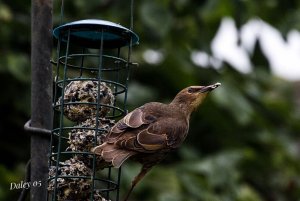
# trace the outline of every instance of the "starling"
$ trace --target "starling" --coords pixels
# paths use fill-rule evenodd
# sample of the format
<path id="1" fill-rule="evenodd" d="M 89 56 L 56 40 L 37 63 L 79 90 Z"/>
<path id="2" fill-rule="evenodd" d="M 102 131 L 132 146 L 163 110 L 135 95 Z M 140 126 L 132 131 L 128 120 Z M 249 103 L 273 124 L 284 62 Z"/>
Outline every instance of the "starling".
<path id="1" fill-rule="evenodd" d="M 169 152 L 179 147 L 187 136 L 189 127 L 189 121 L 191 113 L 201 104 L 209 92 L 222 85 L 219 83 L 207 86 L 191 86 L 184 89 L 177 94 L 171 103 L 167 104 L 156 102 L 148 103 L 136 109 L 129 113 L 115 124 L 105 138 L 103 144 L 99 145 L 92 149 L 93 153 L 100 155 L 106 162 L 110 162 L 114 167 L 119 168 L 126 159 L 131 158 L 143 164 L 140 173 L 132 180 L 131 188 L 127 194 L 125 201 L 128 199 L 130 194 L 135 186 L 153 166 L 160 162 Z"/>
<path id="2" fill-rule="evenodd" d="M 105 82 L 100 82 L 100 89 L 98 93 L 98 81 L 84 80 L 86 81 L 72 81 L 65 87 L 64 92 L 64 103 L 66 104 L 64 107 L 64 115 L 70 120 L 76 122 L 82 122 L 96 115 L 97 101 L 102 105 L 99 109 L 99 116 L 104 117 L 110 110 L 110 108 L 114 103 L 115 98 L 113 94 L 111 89 L 109 88 Z M 56 104 L 61 104 L 61 96 Z M 99 92 L 99 98 L 97 97 Z"/>

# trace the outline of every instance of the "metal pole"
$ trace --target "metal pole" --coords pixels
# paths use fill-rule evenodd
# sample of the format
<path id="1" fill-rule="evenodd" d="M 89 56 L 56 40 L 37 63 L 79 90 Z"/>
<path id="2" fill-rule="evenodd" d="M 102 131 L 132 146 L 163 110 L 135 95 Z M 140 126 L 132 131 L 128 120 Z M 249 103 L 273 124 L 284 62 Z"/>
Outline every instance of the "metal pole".
<path id="1" fill-rule="evenodd" d="M 52 4 L 52 0 L 31 0 L 31 7 L 31 65 L 32 69 L 31 76 L 32 81 L 31 90 L 31 120 L 30 127 L 48 130 L 52 129 L 53 114 L 52 103 L 53 86 L 52 83 L 52 68 L 50 62 L 52 47 L 52 12 L 53 8 Z M 47 194 L 48 163 L 50 135 L 46 132 L 32 132 L 31 141 L 31 178 L 30 201 L 39 201 L 46 200 Z"/>

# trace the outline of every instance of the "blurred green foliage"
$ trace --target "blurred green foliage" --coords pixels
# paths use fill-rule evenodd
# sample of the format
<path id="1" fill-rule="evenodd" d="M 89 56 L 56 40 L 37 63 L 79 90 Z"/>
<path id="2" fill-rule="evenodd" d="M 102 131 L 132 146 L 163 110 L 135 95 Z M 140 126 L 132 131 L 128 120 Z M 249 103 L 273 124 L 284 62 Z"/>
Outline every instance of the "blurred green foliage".
<path id="1" fill-rule="evenodd" d="M 138 62 L 140 67 L 132 69 L 128 105 L 132 109 L 146 102 L 153 101 L 168 102 L 180 89 L 189 85 L 206 84 L 220 81 L 223 86 L 211 94 L 204 104 L 192 117 L 190 133 L 182 148 L 170 155 L 163 163 L 153 169 L 138 186 L 132 195 L 132 200 L 157 201 L 234 201 L 295 201 L 300 199 L 300 153 L 299 149 L 300 119 L 299 109 L 297 109 L 292 83 L 273 76 L 265 59 L 257 45 L 252 58 L 253 70 L 250 74 L 241 74 L 224 62 L 222 69 L 202 68 L 194 65 L 190 58 L 192 50 L 210 51 L 210 42 L 214 36 L 223 17 L 230 16 L 234 19 L 239 27 L 253 17 L 258 17 L 280 30 L 283 35 L 291 29 L 300 30 L 300 1 L 294 0 L 287 1 L 273 0 L 259 1 L 219 0 L 194 1 L 190 0 L 141 0 L 135 1 L 134 14 L 134 31 L 140 36 L 140 46 L 134 47 L 132 58 L 134 62 Z M 23 131 L 23 125 L 30 117 L 30 2 L 21 0 L 9 1 L 1 0 L 0 5 L 0 78 L 2 93 L 0 100 L 0 131 L 1 135 L 0 150 L 7 156 L 1 158 L 0 173 L 0 200 L 13 200 L 20 191 L 9 191 L 9 183 L 22 178 L 24 172 L 23 167 L 29 157 L 29 137 Z M 74 0 L 65 2 L 64 21 L 92 18 L 99 18 L 115 22 L 127 27 L 130 27 L 130 1 L 101 0 Z M 122 171 L 122 195 L 129 187 L 130 181 L 139 170 L 139 165 L 127 162 Z M 148 49 L 158 51 L 163 55 L 163 59 L 157 63 L 146 62 L 143 55 Z M 60 1 L 54 1 L 54 27 L 60 23 Z"/>

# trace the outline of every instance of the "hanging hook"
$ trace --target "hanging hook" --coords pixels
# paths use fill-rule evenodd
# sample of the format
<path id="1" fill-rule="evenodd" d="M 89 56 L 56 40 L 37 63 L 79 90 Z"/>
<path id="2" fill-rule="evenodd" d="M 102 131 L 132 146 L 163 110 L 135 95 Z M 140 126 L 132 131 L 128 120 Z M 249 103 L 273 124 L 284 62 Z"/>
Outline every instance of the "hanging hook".
<path id="1" fill-rule="evenodd" d="M 130 30 L 133 31 L 133 14 L 134 10 L 133 12 L 134 8 L 133 6 L 134 4 L 134 0 L 131 0 L 130 15 Z"/>
<path id="2" fill-rule="evenodd" d="M 61 0 L 61 7 L 60 20 L 60 25 L 64 24 L 63 23 L 64 11 L 64 0 Z"/>

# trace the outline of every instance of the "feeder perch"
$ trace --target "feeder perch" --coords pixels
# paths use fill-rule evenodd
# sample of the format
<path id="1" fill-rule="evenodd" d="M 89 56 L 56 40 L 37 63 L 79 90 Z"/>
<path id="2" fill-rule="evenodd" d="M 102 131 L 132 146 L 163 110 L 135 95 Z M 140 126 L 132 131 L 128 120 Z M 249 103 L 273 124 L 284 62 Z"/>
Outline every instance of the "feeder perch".
<path id="1" fill-rule="evenodd" d="M 57 60 L 52 62 L 55 66 L 53 107 L 54 111 L 54 124 L 51 136 L 51 142 L 49 162 L 48 196 L 49 200 L 119 200 L 119 189 L 121 169 L 113 169 L 99 157 L 90 152 L 91 148 L 101 144 L 102 139 L 114 124 L 114 120 L 125 115 L 127 111 L 126 106 L 128 85 L 131 63 L 130 58 L 132 46 L 138 43 L 138 36 L 132 31 L 118 24 L 103 20 L 89 19 L 66 23 L 54 29 L 53 34 L 58 41 L 57 48 Z"/>

